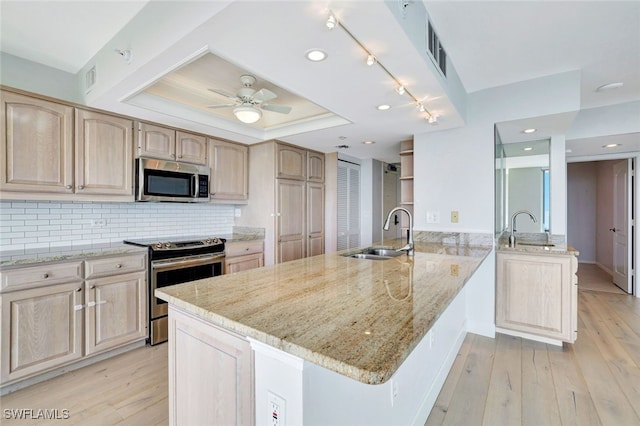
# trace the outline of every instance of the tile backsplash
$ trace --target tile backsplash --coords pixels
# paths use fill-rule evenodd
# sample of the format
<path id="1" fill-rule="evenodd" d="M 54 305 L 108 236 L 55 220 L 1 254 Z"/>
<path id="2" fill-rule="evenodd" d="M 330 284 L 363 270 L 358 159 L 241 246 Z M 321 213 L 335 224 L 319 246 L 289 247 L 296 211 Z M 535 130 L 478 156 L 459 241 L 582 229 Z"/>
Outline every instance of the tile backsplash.
<path id="1" fill-rule="evenodd" d="M 165 203 L 127 203 L 28 201 L 0 201 L 0 250 L 18 250 L 59 246 L 83 245 L 115 242 L 133 238 L 148 238 L 160 236 L 216 235 L 231 233 L 234 223 L 234 205 L 228 205 Z"/>

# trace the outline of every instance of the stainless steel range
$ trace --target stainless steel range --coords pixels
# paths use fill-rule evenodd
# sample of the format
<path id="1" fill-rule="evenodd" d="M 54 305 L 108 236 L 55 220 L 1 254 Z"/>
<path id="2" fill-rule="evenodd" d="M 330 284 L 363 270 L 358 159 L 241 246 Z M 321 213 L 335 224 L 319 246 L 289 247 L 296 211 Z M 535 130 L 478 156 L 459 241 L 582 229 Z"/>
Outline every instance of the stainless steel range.
<path id="1" fill-rule="evenodd" d="M 224 274 L 225 239 L 214 237 L 186 237 L 184 238 L 173 238 L 169 241 L 162 241 L 157 239 L 125 240 L 125 243 L 149 248 L 149 296 L 150 344 L 153 345 L 167 341 L 168 337 L 168 306 L 166 302 L 154 296 L 155 289 Z"/>

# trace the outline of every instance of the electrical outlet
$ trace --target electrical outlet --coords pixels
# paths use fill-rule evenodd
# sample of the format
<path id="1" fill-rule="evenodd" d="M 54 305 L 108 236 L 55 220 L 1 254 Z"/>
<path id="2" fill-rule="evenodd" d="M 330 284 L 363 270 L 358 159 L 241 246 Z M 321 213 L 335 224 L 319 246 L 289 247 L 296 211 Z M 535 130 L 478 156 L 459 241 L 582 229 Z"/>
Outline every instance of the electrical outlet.
<path id="1" fill-rule="evenodd" d="M 272 426 L 285 426 L 285 400 L 281 397 L 269 391 L 268 392 L 268 397 L 269 419 L 268 424 Z"/>
<path id="2" fill-rule="evenodd" d="M 428 211 L 427 214 L 427 223 L 439 223 L 440 219 L 439 218 L 439 211 Z"/>
<path id="3" fill-rule="evenodd" d="M 235 208 L 234 211 L 234 216 L 237 218 L 241 217 L 242 210 L 239 208 Z"/>
<path id="4" fill-rule="evenodd" d="M 107 220 L 105 219 L 95 219 L 91 221 L 91 227 L 94 228 L 99 228 L 106 227 L 107 223 Z"/>
<path id="5" fill-rule="evenodd" d="M 451 211 L 451 223 L 458 223 L 459 219 L 459 212 L 457 211 Z"/>

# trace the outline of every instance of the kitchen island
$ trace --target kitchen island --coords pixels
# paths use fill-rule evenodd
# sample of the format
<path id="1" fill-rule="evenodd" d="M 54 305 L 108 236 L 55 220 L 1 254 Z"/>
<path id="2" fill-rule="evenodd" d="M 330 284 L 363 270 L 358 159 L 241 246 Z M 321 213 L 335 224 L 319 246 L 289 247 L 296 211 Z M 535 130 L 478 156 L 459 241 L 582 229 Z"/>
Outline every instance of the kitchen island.
<path id="1" fill-rule="evenodd" d="M 466 333 L 465 285 L 493 248 L 417 242 L 415 257 L 403 255 L 383 261 L 351 258 L 340 253 L 322 255 L 249 271 L 202 280 L 156 290 L 156 296 L 170 303 L 170 418 L 173 423 L 188 423 L 218 419 L 224 423 L 270 424 L 275 414 L 280 424 L 393 424 L 424 423 Z"/>

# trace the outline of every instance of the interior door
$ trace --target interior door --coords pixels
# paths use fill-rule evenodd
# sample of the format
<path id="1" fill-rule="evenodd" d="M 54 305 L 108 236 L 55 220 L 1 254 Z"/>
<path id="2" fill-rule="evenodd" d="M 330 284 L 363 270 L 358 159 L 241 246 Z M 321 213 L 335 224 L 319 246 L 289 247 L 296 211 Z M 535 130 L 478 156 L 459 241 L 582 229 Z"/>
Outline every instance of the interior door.
<path id="1" fill-rule="evenodd" d="M 397 169 L 393 167 L 389 168 L 385 163 L 385 169 L 383 175 L 383 212 L 382 222 L 384 223 L 387 213 L 395 207 L 399 205 L 398 188 L 399 177 Z M 405 213 L 396 213 L 392 220 L 388 231 L 383 231 L 383 240 L 386 241 L 401 237 L 400 220 L 399 215 Z"/>
<path id="2" fill-rule="evenodd" d="M 632 276 L 630 272 L 632 239 L 631 228 L 631 181 L 632 177 L 631 164 L 631 158 L 614 164 L 614 224 L 610 231 L 614 232 L 613 245 L 613 280 L 616 285 L 628 293 L 632 295 Z"/>

